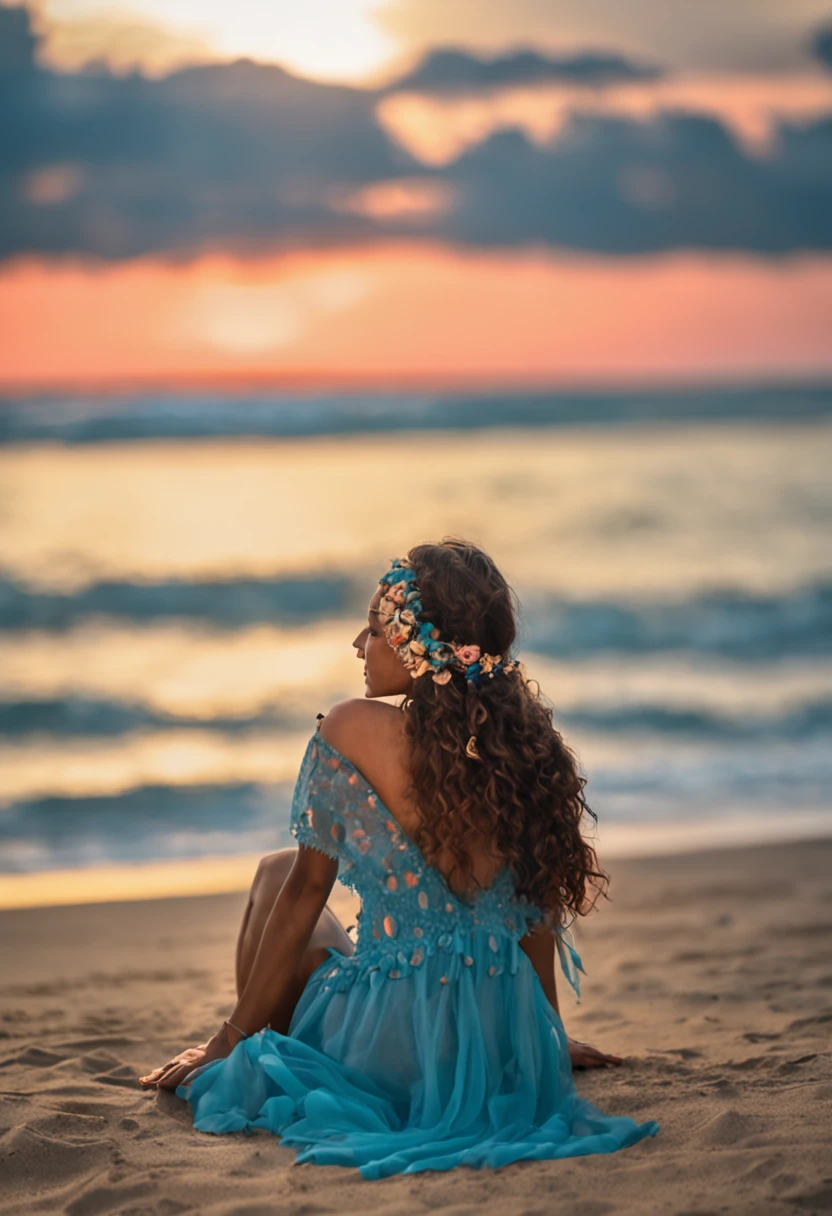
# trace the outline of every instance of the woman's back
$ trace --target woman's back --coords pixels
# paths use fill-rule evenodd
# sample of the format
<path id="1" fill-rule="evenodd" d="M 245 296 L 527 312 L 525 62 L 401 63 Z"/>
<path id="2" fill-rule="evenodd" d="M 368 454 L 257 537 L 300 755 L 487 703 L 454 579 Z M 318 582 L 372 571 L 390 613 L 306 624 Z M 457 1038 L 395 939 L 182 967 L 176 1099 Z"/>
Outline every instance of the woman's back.
<path id="1" fill-rule="evenodd" d="M 364 966 L 398 979 L 438 948 L 451 956 L 461 953 L 462 963 L 471 967 L 477 938 L 483 935 L 490 950 L 484 957 L 490 976 L 502 971 L 511 956 L 512 972 L 516 969 L 516 944 L 536 912 L 517 899 L 507 866 L 494 873 L 487 888 L 466 896 L 453 893 L 440 869 L 427 863 L 419 848 L 393 815 L 375 787 L 319 730 L 307 746 L 293 800 L 290 828 L 300 844 L 318 849 L 339 862 L 338 878 L 361 896 L 356 953 L 333 961 L 340 978 L 353 976 Z"/>
<path id="2" fill-rule="evenodd" d="M 419 807 L 411 792 L 408 760 L 411 746 L 407 734 L 402 710 L 381 702 L 354 699 L 338 703 L 325 717 L 319 714 L 319 737 L 332 746 L 360 775 L 363 781 L 381 802 L 404 838 L 415 841 L 421 821 Z M 491 885 L 505 865 L 504 859 L 494 854 L 490 838 L 484 836 L 466 843 L 469 866 L 476 883 L 460 884 L 455 873 L 454 859 L 446 848 L 430 864 L 438 869 L 452 892 L 461 895 L 471 895 Z"/>

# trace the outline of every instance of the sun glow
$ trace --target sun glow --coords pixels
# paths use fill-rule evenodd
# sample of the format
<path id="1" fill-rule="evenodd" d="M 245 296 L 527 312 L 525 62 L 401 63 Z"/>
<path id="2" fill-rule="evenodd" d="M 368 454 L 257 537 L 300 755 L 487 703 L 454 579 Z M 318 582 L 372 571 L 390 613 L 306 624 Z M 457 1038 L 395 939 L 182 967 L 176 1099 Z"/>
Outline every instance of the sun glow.
<path id="1" fill-rule="evenodd" d="M 253 283 L 208 283 L 199 291 L 171 327 L 170 341 L 184 340 L 197 348 L 205 347 L 240 356 L 264 354 L 294 345 L 320 318 L 357 306 L 369 288 L 359 268 L 323 268 L 304 277 L 275 282 Z"/>
<path id="2" fill-rule="evenodd" d="M 54 65 L 65 69 L 101 56 L 117 69 L 139 63 L 150 70 L 162 71 L 186 60 L 246 57 L 275 62 L 295 72 L 317 79 L 355 81 L 380 69 L 398 50 L 397 44 L 373 20 L 374 11 L 382 7 L 383 0 L 305 0 L 300 6 L 288 0 L 236 0 L 232 6 L 219 0 L 178 0 L 174 6 L 166 0 L 133 0 L 116 11 L 108 0 L 41 0 L 39 25 L 44 34 L 43 56 Z"/>

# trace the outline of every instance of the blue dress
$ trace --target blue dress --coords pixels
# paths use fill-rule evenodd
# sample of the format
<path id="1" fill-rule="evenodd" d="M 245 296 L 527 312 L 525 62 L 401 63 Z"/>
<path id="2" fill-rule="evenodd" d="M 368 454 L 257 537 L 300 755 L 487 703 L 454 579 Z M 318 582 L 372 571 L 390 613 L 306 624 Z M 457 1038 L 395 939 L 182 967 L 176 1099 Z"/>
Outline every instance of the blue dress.
<path id="1" fill-rule="evenodd" d="M 192 1104 L 195 1130 L 214 1134 L 266 1128 L 298 1152 L 294 1161 L 356 1167 L 365 1179 L 465 1166 L 497 1168 L 518 1160 L 559 1158 L 615 1151 L 659 1132 L 659 1123 L 604 1114 L 576 1092 L 563 1022 L 548 1001 L 532 964 L 518 942 L 541 913 L 516 893 L 507 866 L 489 889 L 468 900 L 457 898 L 400 827 L 356 767 L 316 732 L 307 745 L 292 801 L 291 830 L 298 842 L 339 861 L 339 879 L 362 898 L 355 952 L 348 958 L 332 947 L 303 989 L 286 1035 L 267 1028 L 238 1043 L 229 1056 L 192 1070 L 175 1092 Z M 556 938 L 562 969 L 578 996 L 581 961 L 566 929 Z"/>

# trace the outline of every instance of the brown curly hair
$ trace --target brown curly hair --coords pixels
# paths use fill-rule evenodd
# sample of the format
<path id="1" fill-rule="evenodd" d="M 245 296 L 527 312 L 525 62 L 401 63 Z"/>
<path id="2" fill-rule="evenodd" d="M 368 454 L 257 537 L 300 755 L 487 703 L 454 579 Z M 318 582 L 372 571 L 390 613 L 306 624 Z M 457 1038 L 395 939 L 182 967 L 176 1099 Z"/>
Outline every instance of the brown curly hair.
<path id="1" fill-rule="evenodd" d="M 448 879 L 459 872 L 466 887 L 478 886 L 465 845 L 472 839 L 487 839 L 496 858 L 509 866 L 517 893 L 543 912 L 543 926 L 554 929 L 591 910 L 610 878 L 599 867 L 594 847 L 580 833 L 585 812 L 598 822 L 582 795 L 585 784 L 576 757 L 552 723 L 553 707 L 534 682 L 517 670 L 481 680 L 479 689 L 469 685 L 463 672 L 455 671 L 449 683 L 440 686 L 428 678 L 415 679 L 402 704 L 409 743 L 410 792 L 420 811 L 420 823 L 413 836 L 430 865 L 444 852 L 455 862 Z M 406 553 L 416 573 L 423 610 L 419 616 L 437 626 L 442 638 L 478 645 L 484 653 L 508 656 L 517 636 L 517 597 L 492 560 L 479 546 L 457 537 L 444 537 L 440 543 L 417 544 Z M 478 758 L 467 755 L 465 746 L 474 734 Z M 589 887 L 598 889 L 587 904 Z"/>

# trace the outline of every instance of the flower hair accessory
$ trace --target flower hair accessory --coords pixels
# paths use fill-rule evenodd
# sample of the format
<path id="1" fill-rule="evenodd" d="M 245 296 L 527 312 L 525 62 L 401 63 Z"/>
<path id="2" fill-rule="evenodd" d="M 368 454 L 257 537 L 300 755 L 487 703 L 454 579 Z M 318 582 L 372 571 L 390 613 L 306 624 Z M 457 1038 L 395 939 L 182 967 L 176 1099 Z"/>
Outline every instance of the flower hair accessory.
<path id="1" fill-rule="evenodd" d="M 451 680 L 453 670 L 464 672 L 469 683 L 478 688 L 483 678 L 490 679 L 499 672 L 508 673 L 515 670 L 525 674 L 524 665 L 518 661 L 483 653 L 480 646 L 444 641 L 434 624 L 422 619 L 423 606 L 415 572 L 406 557 L 391 560 L 391 568 L 380 578 L 379 587 L 382 596 L 376 612 L 388 642 L 394 648 L 413 679 L 430 672 L 435 683 L 446 684 Z"/>

